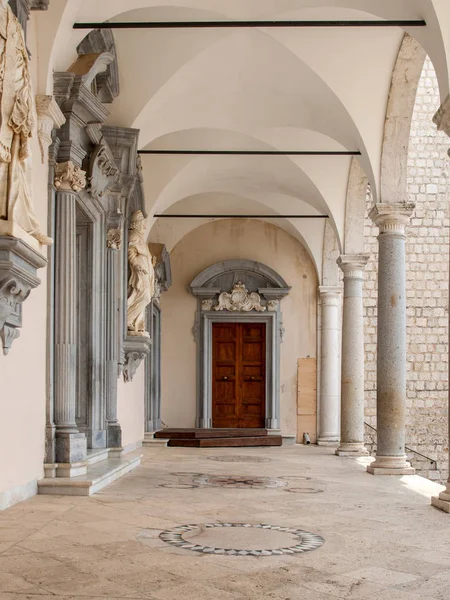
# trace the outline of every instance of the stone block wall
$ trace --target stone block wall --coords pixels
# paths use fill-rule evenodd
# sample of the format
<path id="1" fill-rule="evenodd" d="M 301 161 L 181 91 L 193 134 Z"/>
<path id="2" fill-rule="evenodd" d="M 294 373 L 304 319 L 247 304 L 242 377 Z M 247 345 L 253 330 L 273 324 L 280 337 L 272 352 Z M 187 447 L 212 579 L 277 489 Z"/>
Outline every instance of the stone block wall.
<path id="1" fill-rule="evenodd" d="M 450 188 L 448 181 L 450 162 L 447 152 L 450 147 L 450 141 L 444 133 L 437 131 L 432 119 L 440 104 L 437 80 L 431 61 L 426 59 L 418 89 L 412 124 L 408 158 L 408 185 L 409 199 L 417 204 L 408 230 L 407 247 L 407 350 L 408 372 L 407 395 L 407 446 L 436 461 L 436 465 L 412 453 L 407 452 L 419 474 L 439 482 L 448 476 L 448 428 L 447 424 L 448 390 L 449 222 L 448 195 Z M 366 422 L 376 428 L 376 360 L 377 308 L 377 231 L 366 214 L 365 230 L 366 252 L 372 255 L 366 270 L 365 292 Z M 369 448 L 376 449 L 376 434 L 366 426 L 366 441 Z M 367 194 L 367 214 L 371 205 L 370 193 Z"/>

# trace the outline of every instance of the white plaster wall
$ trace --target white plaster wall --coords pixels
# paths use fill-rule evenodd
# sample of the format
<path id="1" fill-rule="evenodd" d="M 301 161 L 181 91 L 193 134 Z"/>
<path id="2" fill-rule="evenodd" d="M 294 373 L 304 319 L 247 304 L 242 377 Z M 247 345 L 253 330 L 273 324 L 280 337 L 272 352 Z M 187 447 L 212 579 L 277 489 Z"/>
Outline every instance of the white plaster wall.
<path id="1" fill-rule="evenodd" d="M 284 231 L 271 224 L 255 220 L 220 220 L 202 226 L 185 236 L 174 248 L 171 253 L 173 285 L 162 297 L 162 417 L 164 424 L 170 427 L 195 427 L 196 407 L 196 345 L 191 331 L 197 304 L 196 299 L 188 292 L 188 287 L 196 275 L 212 264 L 229 259 L 249 259 L 264 263 L 279 273 L 292 288 L 288 297 L 283 300 L 281 305 L 286 333 L 281 349 L 281 425 L 283 433 L 296 434 L 297 420 L 297 362 L 299 358 L 316 357 L 316 315 L 317 275 L 308 253 L 300 243 Z"/>
<path id="2" fill-rule="evenodd" d="M 145 417 L 144 410 L 145 386 L 145 366 L 143 361 L 135 374 L 132 382 L 125 383 L 121 377 L 118 384 L 118 419 L 122 429 L 122 444 L 125 449 L 128 446 L 134 446 L 142 441 L 144 437 L 144 421 Z"/>
<path id="3" fill-rule="evenodd" d="M 46 372 L 46 357 L 47 291 L 47 269 L 41 269 L 38 274 L 42 282 L 40 286 L 31 292 L 23 307 L 23 324 L 20 337 L 14 343 L 8 356 L 4 356 L 0 349 L 0 454 L 3 458 L 0 467 L 0 508 L 4 508 L 9 504 L 22 499 L 35 491 L 35 486 L 29 484 L 43 476 L 43 467 L 45 440 Z M 47 187 L 48 165 L 42 165 L 37 140 L 33 142 L 33 191 L 35 211 L 41 224 L 43 231 L 47 231 Z M 28 46 L 33 57 L 37 57 L 33 23 L 31 18 L 29 25 Z M 37 66 L 36 61 L 32 61 L 31 65 L 34 84 L 36 80 Z M 12 495 L 4 493 L 17 487 Z"/>

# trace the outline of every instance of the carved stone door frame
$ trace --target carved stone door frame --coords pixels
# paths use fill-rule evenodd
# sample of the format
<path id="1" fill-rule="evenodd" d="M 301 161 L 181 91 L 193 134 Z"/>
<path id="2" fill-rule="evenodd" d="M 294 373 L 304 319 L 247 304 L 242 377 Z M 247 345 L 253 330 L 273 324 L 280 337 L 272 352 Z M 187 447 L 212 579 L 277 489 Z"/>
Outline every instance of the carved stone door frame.
<path id="1" fill-rule="evenodd" d="M 258 313 L 246 314 L 229 312 L 225 313 L 218 313 L 214 311 L 202 312 L 201 318 L 203 322 L 201 326 L 203 342 L 200 349 L 201 355 L 198 384 L 201 392 L 198 397 L 197 418 L 197 427 L 204 428 L 212 428 L 212 328 L 214 323 L 266 323 L 266 372 L 265 395 L 265 428 L 270 429 L 278 429 L 280 412 L 279 376 L 280 356 L 280 337 L 277 333 L 277 313 L 271 312 L 263 315 Z"/>
<path id="2" fill-rule="evenodd" d="M 289 292 L 290 288 L 277 273 L 265 265 L 254 261 L 244 260 L 229 260 L 211 266 L 196 277 L 190 286 L 191 293 L 197 297 L 197 309 L 193 331 L 197 346 L 197 405 L 196 426 L 200 428 L 212 428 L 212 327 L 214 323 L 232 322 L 237 323 L 266 323 L 266 416 L 265 425 L 267 429 L 280 429 L 280 348 L 284 332 L 280 302 Z"/>

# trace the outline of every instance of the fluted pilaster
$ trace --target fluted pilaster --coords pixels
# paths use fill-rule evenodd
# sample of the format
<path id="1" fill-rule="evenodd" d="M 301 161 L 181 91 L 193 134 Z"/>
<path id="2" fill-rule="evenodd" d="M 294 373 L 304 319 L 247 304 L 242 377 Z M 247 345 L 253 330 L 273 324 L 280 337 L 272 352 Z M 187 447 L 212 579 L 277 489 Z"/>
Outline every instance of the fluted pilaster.
<path id="1" fill-rule="evenodd" d="M 83 461 L 86 456 L 86 436 L 79 433 L 76 422 L 77 356 L 77 310 L 76 213 L 77 191 L 84 185 L 84 173 L 72 163 L 57 164 L 55 185 L 57 189 L 56 198 L 55 280 L 55 415 L 56 437 L 56 462 L 66 464 Z M 72 473 L 69 469 L 64 472 L 65 475 L 80 474 L 79 468 Z"/>

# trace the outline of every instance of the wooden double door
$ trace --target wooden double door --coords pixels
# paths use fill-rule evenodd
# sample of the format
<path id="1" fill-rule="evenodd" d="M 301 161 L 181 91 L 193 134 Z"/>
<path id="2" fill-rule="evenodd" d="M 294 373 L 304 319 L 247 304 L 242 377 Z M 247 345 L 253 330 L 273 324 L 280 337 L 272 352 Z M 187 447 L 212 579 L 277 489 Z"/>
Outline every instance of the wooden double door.
<path id="1" fill-rule="evenodd" d="M 265 428 L 266 356 L 266 323 L 214 323 L 212 334 L 213 340 L 212 373 L 212 409 L 213 427 L 222 428 Z"/>

